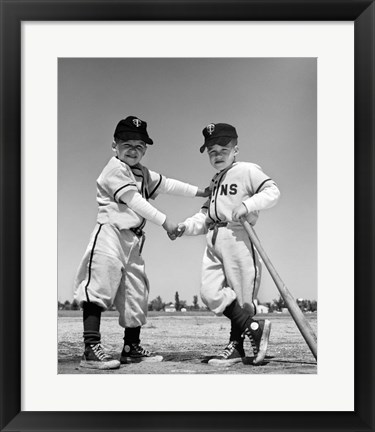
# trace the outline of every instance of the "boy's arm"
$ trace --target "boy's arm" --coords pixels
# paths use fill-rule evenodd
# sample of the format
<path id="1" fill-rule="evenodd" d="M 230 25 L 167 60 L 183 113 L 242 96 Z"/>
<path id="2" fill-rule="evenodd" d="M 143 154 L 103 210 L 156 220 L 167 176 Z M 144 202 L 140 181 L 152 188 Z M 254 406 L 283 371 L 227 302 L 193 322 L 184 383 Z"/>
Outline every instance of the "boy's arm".
<path id="1" fill-rule="evenodd" d="M 181 237 L 183 235 L 193 236 L 207 233 L 207 225 L 206 223 L 207 217 L 203 212 L 198 212 L 198 213 L 187 219 L 185 221 L 178 224 L 176 229 L 171 233 L 168 234 L 170 239 L 174 241 L 177 237 Z"/>
<path id="2" fill-rule="evenodd" d="M 206 234 L 208 230 L 206 220 L 207 222 L 207 215 L 201 211 L 188 218 L 183 222 L 178 224 L 179 231 L 182 231 L 181 234 L 192 236 Z"/>
<path id="3" fill-rule="evenodd" d="M 267 182 L 263 187 L 263 188 L 251 197 L 243 201 L 248 213 L 255 211 L 259 211 L 273 207 L 278 201 L 280 196 L 280 192 L 276 184 L 272 182 Z"/>
<path id="4" fill-rule="evenodd" d="M 209 186 L 204 189 L 202 189 L 198 188 L 198 190 L 196 194 L 197 197 L 209 197 L 211 194 L 211 190 L 210 186 Z"/>
<path id="5" fill-rule="evenodd" d="M 208 199 L 204 205 L 201 208 L 199 212 L 192 216 L 188 218 L 183 222 L 178 224 L 178 231 L 176 231 L 176 235 L 179 237 L 183 235 L 193 236 L 196 235 L 206 234 L 208 230 L 207 217 L 208 210 L 209 204 L 209 200 Z"/>
<path id="6" fill-rule="evenodd" d="M 157 225 L 162 226 L 167 232 L 171 232 L 176 231 L 177 225 L 169 220 L 166 215 L 161 212 L 151 205 L 148 201 L 143 198 L 139 192 L 130 190 L 121 195 L 120 200 L 124 203 L 135 212 L 147 220 L 152 222 Z"/>
<path id="7" fill-rule="evenodd" d="M 264 210 L 273 207 L 278 201 L 280 196 L 280 192 L 278 188 L 274 182 L 268 182 L 264 184 L 261 190 L 249 198 L 243 201 L 241 205 L 237 208 L 233 210 L 232 217 L 234 221 L 239 221 L 241 217 L 242 217 L 252 212 L 257 211 Z"/>
<path id="8" fill-rule="evenodd" d="M 168 178 L 150 170 L 149 169 L 150 181 L 151 182 L 150 187 L 151 192 L 149 198 L 154 199 L 160 193 L 190 197 L 206 197 L 210 195 L 209 187 L 202 189 L 184 182 L 174 179 Z"/>
<path id="9" fill-rule="evenodd" d="M 196 186 L 174 179 L 168 178 L 164 178 L 164 182 L 163 179 L 161 185 L 161 190 L 160 192 L 173 195 L 180 195 L 189 197 L 193 197 L 195 196 L 200 197 L 204 197 L 209 196 L 210 192 L 209 187 L 205 188 L 206 189 L 201 189 Z"/>

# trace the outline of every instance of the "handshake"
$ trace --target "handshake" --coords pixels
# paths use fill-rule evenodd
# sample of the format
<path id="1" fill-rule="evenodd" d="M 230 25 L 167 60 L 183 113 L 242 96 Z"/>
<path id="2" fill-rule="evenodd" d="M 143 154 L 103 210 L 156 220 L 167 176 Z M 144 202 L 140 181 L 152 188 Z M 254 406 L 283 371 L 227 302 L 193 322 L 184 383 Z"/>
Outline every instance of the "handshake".
<path id="1" fill-rule="evenodd" d="M 186 228 L 186 226 L 182 223 L 176 224 L 172 222 L 167 218 L 166 217 L 165 223 L 164 221 L 163 227 L 167 232 L 168 237 L 172 240 L 174 240 L 178 237 L 182 236 Z"/>

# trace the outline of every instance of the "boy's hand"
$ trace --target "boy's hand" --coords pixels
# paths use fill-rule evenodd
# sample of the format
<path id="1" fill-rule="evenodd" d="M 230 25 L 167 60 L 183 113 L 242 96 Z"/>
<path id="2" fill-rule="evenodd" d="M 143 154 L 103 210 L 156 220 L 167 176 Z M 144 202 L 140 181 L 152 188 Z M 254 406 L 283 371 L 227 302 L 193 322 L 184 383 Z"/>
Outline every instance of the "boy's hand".
<path id="1" fill-rule="evenodd" d="M 177 224 L 169 220 L 168 218 L 168 216 L 162 226 L 166 230 L 168 234 L 173 234 L 177 229 Z"/>
<path id="2" fill-rule="evenodd" d="M 184 233 L 186 229 L 186 225 L 182 223 L 179 223 L 176 230 L 176 235 L 177 237 L 181 237 Z"/>
<path id="3" fill-rule="evenodd" d="M 210 188 L 208 187 L 207 186 L 204 190 L 202 189 L 198 189 L 197 193 L 196 194 L 197 197 L 206 197 L 210 196 L 211 192 Z"/>
<path id="4" fill-rule="evenodd" d="M 232 213 L 232 217 L 233 221 L 239 222 L 241 218 L 247 215 L 247 210 L 246 206 L 242 203 L 239 207 L 235 208 Z"/>
<path id="5" fill-rule="evenodd" d="M 168 232 L 168 236 L 171 240 L 175 240 L 177 237 L 181 237 L 186 229 L 186 227 L 183 223 L 179 223 L 177 227 L 172 234 Z"/>

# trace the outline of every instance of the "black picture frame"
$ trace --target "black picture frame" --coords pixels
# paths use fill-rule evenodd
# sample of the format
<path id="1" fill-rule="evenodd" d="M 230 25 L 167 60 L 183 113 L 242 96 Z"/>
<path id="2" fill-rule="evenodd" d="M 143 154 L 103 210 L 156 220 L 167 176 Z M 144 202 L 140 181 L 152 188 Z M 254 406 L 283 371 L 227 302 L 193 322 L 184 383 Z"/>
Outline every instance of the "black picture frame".
<path id="1" fill-rule="evenodd" d="M 375 69 L 375 6 L 373 0 L 233 0 L 168 1 L 164 0 L 106 0 L 26 1 L 1 0 L 1 122 L 0 126 L 1 138 L 0 170 L 1 180 L 1 248 L 0 273 L 1 277 L 0 320 L 1 331 L 0 364 L 0 431 L 79 431 L 169 431 L 233 431 L 237 430 L 266 431 L 290 430 L 313 431 L 374 431 L 374 320 L 372 312 L 375 308 L 373 290 L 374 199 Z M 21 412 L 21 265 L 22 259 L 21 206 L 21 21 L 129 21 L 137 20 L 260 21 L 353 21 L 355 30 L 355 334 L 355 410 L 351 412 L 143 412 Z M 345 299 L 338 318 L 345 320 Z M 228 389 L 227 399 L 235 397 L 235 389 Z M 345 361 L 343 346 L 343 357 L 331 361 Z M 46 361 L 49 354 L 41 352 Z M 249 398 L 257 396 L 249 391 Z M 206 389 L 208 398 L 211 389 Z M 123 396 L 129 397 L 131 391 Z"/>

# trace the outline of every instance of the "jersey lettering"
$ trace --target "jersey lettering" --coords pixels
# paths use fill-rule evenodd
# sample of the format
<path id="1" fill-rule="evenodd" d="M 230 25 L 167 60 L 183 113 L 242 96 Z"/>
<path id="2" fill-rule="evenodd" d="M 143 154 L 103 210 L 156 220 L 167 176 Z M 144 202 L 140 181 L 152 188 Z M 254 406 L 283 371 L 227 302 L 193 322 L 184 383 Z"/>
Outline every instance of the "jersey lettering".
<path id="1" fill-rule="evenodd" d="M 232 195 L 236 195 L 237 193 L 237 184 L 231 184 L 230 186 L 227 184 L 223 184 L 222 186 L 221 184 L 220 195 L 228 195 L 228 185 L 229 187 L 229 194 Z"/>
<path id="2" fill-rule="evenodd" d="M 230 187 L 230 195 L 236 195 L 237 193 L 237 184 L 231 184 Z"/>
<path id="3" fill-rule="evenodd" d="M 225 185 L 221 185 L 221 188 L 220 195 L 227 195 L 228 187 L 228 186 L 226 183 Z"/>

